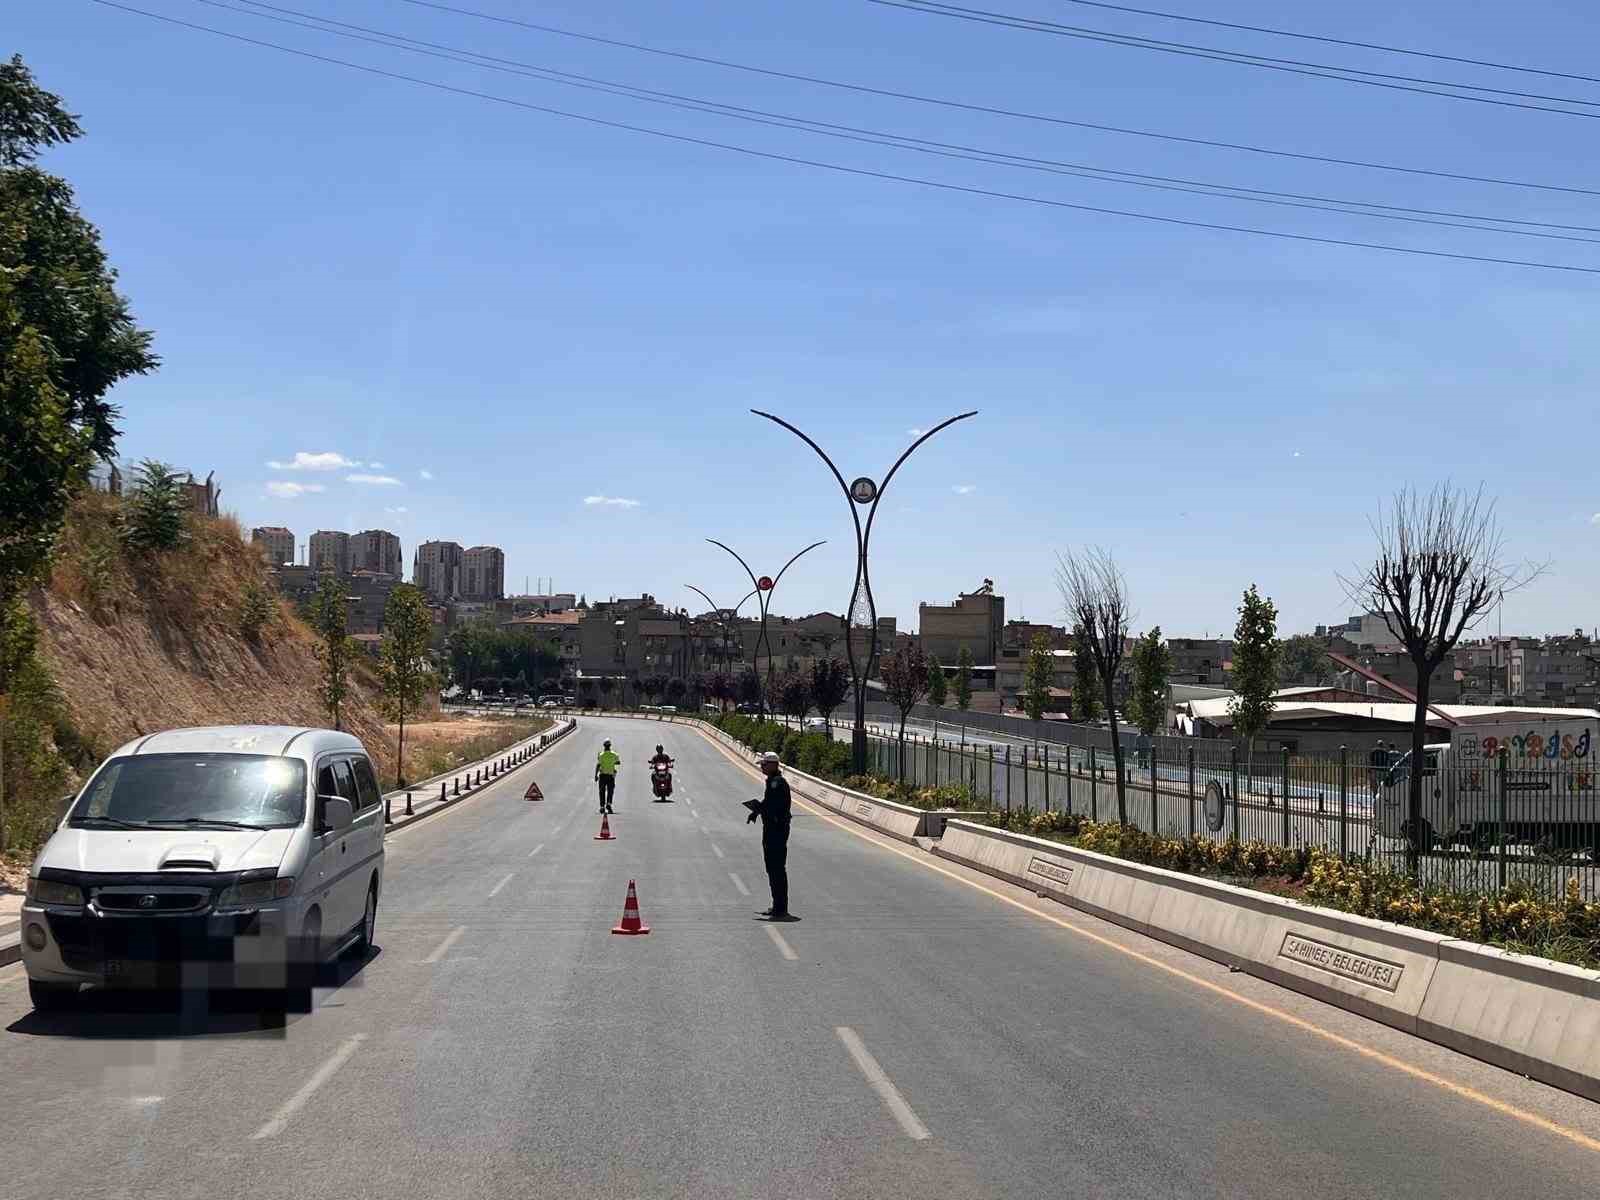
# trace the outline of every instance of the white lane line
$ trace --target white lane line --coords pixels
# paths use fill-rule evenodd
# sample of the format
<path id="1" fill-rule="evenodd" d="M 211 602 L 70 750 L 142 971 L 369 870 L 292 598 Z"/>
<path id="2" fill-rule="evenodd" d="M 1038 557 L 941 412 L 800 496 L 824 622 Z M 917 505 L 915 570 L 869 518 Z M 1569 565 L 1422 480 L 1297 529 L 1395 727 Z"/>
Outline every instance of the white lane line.
<path id="1" fill-rule="evenodd" d="M 530 851 L 528 857 L 533 857 L 540 853 L 544 847 L 545 843 L 540 843 Z"/>
<path id="2" fill-rule="evenodd" d="M 784 959 L 797 962 L 798 956 L 778 929 L 771 924 L 764 927 L 767 933 L 779 950 Z"/>
<path id="3" fill-rule="evenodd" d="M 492 898 L 508 885 L 514 877 L 514 872 L 508 874 L 498 882 L 488 894 L 489 898 Z"/>
<path id="4" fill-rule="evenodd" d="M 847 1027 L 836 1027 L 835 1032 L 870 1085 L 878 1094 L 907 1135 L 914 1140 L 924 1140 L 931 1137 L 930 1131 L 924 1126 L 877 1062 L 866 1048 L 854 1030 Z"/>
<path id="5" fill-rule="evenodd" d="M 279 1108 L 272 1118 L 252 1135 L 252 1140 L 259 1140 L 273 1137 L 282 1132 L 296 1112 L 323 1086 L 356 1051 L 367 1035 L 360 1033 L 347 1038 L 337 1051 L 317 1069 L 304 1085 Z"/>
<path id="6" fill-rule="evenodd" d="M 712 841 L 711 847 L 714 853 L 719 859 L 723 859 L 725 856 L 719 845 Z"/>
<path id="7" fill-rule="evenodd" d="M 435 950 L 422 961 L 426 964 L 437 964 L 465 932 L 465 926 L 458 926 L 449 933 Z"/>
<path id="8" fill-rule="evenodd" d="M 698 810 L 691 809 L 691 814 L 692 818 L 698 821 L 701 819 Z"/>
<path id="9" fill-rule="evenodd" d="M 740 877 L 736 873 L 729 871 L 729 877 L 733 882 L 740 894 L 747 897 L 751 895 L 750 891 Z"/>

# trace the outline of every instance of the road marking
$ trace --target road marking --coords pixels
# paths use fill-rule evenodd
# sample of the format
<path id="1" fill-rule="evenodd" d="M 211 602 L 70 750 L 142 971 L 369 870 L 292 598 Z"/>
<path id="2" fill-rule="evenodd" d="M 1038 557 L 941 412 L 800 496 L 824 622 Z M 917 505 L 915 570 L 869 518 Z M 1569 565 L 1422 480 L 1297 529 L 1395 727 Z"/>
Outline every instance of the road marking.
<path id="1" fill-rule="evenodd" d="M 492 898 L 511 882 L 514 877 L 515 872 L 507 874 L 504 878 L 497 883 L 487 896 Z"/>
<path id="2" fill-rule="evenodd" d="M 768 935 L 775 944 L 784 958 L 789 961 L 797 961 L 798 956 L 778 929 L 771 924 L 764 927 Z"/>
<path id="3" fill-rule="evenodd" d="M 733 882 L 741 895 L 749 897 L 751 893 L 740 877 L 736 873 L 729 871 L 729 877 Z"/>
<path id="4" fill-rule="evenodd" d="M 535 857 L 544 847 L 545 843 L 540 843 L 529 853 L 528 857 Z"/>
<path id="5" fill-rule="evenodd" d="M 465 926 L 458 926 L 451 931 L 434 951 L 423 960 L 424 964 L 437 964 L 465 932 Z"/>
<path id="6" fill-rule="evenodd" d="M 279 1108 L 272 1118 L 252 1135 L 252 1140 L 259 1140 L 273 1137 L 282 1132 L 296 1112 L 323 1086 L 356 1051 L 367 1035 L 362 1033 L 350 1036 L 331 1057 L 321 1065 L 302 1087 Z"/>
<path id="7" fill-rule="evenodd" d="M 929 861 L 927 854 L 909 852 L 889 843 L 854 824 L 825 813 L 813 803 L 797 796 L 793 802 L 813 815 L 889 852 L 1102 946 L 1300 1030 L 1412 1078 L 1569 1141 L 1585 1149 L 1600 1153 L 1600 1140 L 1436 1074 L 1320 1026 L 1311 1021 L 1242 994 L 1007 895 Z M 751 772 L 749 765 L 728 755 L 731 761 Z"/>
<path id="8" fill-rule="evenodd" d="M 698 811 L 699 810 L 691 809 L 691 814 L 692 818 L 698 821 L 700 820 L 700 815 Z"/>
<path id="9" fill-rule="evenodd" d="M 876 1091 L 907 1136 L 915 1140 L 927 1140 L 932 1134 L 922 1123 L 854 1031 L 847 1027 L 836 1027 L 835 1032 L 872 1088 Z"/>
<path id="10" fill-rule="evenodd" d="M 726 858 L 719 845 L 714 842 L 711 843 L 711 848 L 714 854 L 720 859 Z"/>

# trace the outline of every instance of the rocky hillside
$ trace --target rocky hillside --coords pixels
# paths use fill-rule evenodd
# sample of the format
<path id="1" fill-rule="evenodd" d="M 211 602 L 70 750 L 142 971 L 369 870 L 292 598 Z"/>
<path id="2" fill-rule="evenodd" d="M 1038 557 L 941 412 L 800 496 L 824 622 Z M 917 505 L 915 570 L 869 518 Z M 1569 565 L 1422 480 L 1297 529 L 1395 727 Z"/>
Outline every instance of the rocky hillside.
<path id="1" fill-rule="evenodd" d="M 272 595 L 262 563 L 231 518 L 189 518 L 189 541 L 178 549 L 147 555 L 126 551 L 118 534 L 120 501 L 92 493 L 77 503 L 49 584 L 32 597 L 43 659 L 60 690 L 70 725 L 93 759 L 138 735 L 175 726 L 250 722 L 325 725 L 328 718 L 318 699 L 319 667 L 310 630 Z M 357 678 L 344 708 L 343 721 L 387 767 L 393 751 L 376 708 L 371 679 Z M 252 596 L 265 621 L 257 632 L 249 611 Z"/>

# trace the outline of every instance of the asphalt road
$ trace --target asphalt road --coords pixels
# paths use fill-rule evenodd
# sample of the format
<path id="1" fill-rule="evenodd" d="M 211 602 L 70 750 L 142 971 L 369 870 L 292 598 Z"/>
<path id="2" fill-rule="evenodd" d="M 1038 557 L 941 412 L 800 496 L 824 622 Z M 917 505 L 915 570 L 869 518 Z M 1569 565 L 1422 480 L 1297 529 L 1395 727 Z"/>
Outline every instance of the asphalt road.
<path id="1" fill-rule="evenodd" d="M 584 718 L 572 738 L 479 796 L 392 836 L 376 953 L 281 1030 L 263 1029 L 247 1005 L 131 1013 L 91 999 L 59 1018 L 31 1014 L 19 966 L 0 971 L 0 1070 L 8 1089 L 3 1193 L 11 1197 L 696 1197 L 1541 1197 L 1590 1195 L 1600 1160 L 1600 1108 L 1109 926 L 810 811 L 797 811 L 790 850 L 794 925 L 753 920 L 766 901 L 757 834 L 738 805 L 760 785 L 698 734 L 668 726 Z M 624 760 L 612 843 L 597 842 L 591 766 L 601 736 L 612 736 Z M 658 739 L 679 759 L 677 804 L 650 804 L 644 761 Z M 636 880 L 649 938 L 611 937 L 630 877 Z M 539 805 L 519 799 L 530 775 L 550 799 Z"/>

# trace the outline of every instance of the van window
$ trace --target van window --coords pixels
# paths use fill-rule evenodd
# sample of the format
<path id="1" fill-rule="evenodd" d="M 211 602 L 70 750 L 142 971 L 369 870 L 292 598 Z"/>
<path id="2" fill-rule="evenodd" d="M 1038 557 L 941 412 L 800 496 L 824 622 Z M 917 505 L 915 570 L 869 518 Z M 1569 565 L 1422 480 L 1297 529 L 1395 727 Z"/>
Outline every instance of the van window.
<path id="1" fill-rule="evenodd" d="M 361 809 L 366 809 L 382 803 L 382 796 L 371 763 L 364 757 L 357 757 L 350 760 L 358 792 L 361 798 Z"/>
<path id="2" fill-rule="evenodd" d="M 335 796 L 340 794 L 337 787 L 333 770 L 333 760 L 327 760 L 318 768 L 316 792 L 318 796 Z"/>
<path id="3" fill-rule="evenodd" d="M 360 800 L 348 760 L 341 759 L 332 762 L 334 777 L 337 788 L 336 794 L 350 801 L 353 812 L 360 808 Z"/>
<path id="4" fill-rule="evenodd" d="M 298 760 L 271 756 L 219 753 L 132 755 L 108 764 L 87 796 L 75 807 L 68 824 L 77 827 L 104 825 L 156 828 L 173 826 L 275 828 L 297 826 L 304 815 L 305 768 Z"/>

